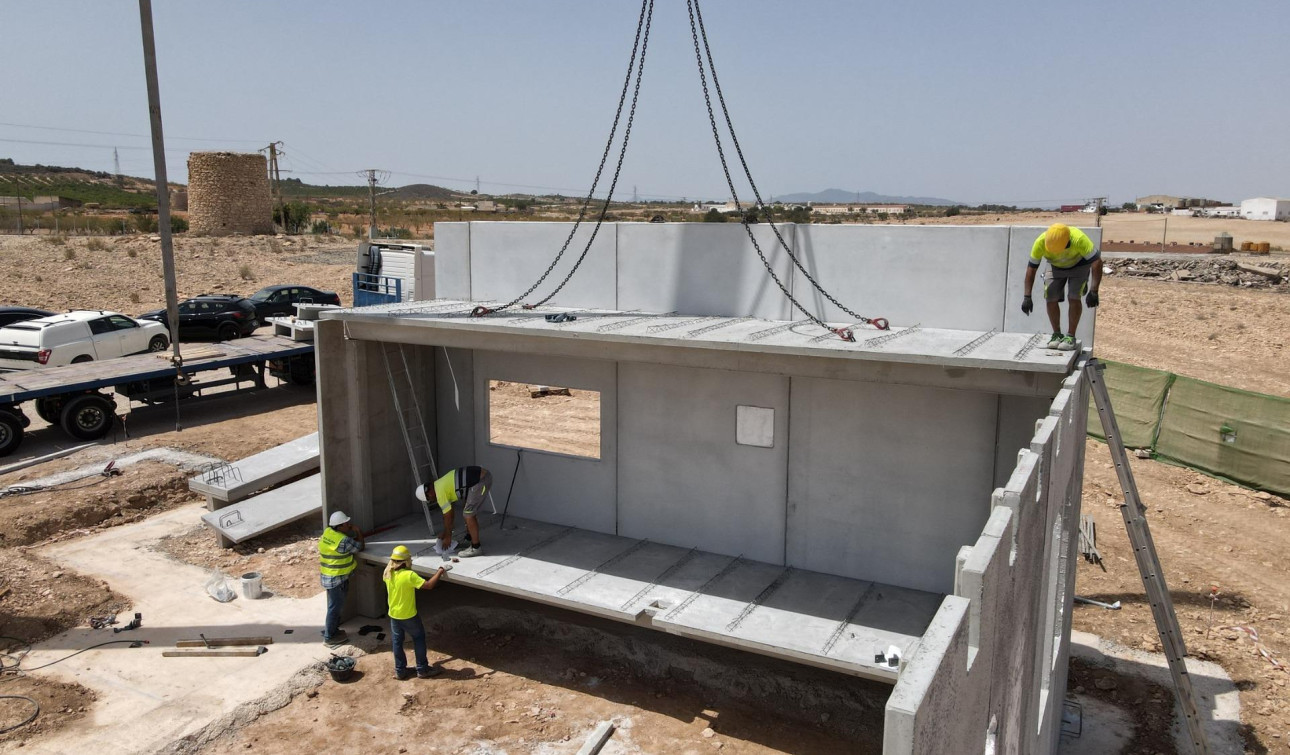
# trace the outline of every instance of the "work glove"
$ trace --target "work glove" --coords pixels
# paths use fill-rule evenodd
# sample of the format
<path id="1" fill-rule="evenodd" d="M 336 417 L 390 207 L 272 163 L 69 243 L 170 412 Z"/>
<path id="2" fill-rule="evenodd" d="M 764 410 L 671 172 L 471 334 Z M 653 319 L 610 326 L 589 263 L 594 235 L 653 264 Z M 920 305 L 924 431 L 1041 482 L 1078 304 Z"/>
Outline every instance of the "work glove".
<path id="1" fill-rule="evenodd" d="M 1086 306 L 1090 308 L 1096 308 L 1099 304 L 1099 298 L 1097 290 L 1090 290 L 1086 293 L 1085 300 Z"/>
<path id="2" fill-rule="evenodd" d="M 1033 301 L 1031 296 L 1027 295 L 1023 297 L 1023 301 L 1021 305 L 1021 309 L 1025 315 L 1029 316 L 1033 310 Z"/>

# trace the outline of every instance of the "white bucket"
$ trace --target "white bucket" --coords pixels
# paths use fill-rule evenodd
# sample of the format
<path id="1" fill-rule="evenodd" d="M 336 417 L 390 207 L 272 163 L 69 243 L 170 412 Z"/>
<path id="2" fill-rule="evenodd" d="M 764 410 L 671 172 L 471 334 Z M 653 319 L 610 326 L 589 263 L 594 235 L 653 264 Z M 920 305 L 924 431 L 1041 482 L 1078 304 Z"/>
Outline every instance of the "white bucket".
<path id="1" fill-rule="evenodd" d="M 242 591 L 245 599 L 259 599 L 262 595 L 262 575 L 258 572 L 250 572 L 242 575 L 241 580 Z"/>

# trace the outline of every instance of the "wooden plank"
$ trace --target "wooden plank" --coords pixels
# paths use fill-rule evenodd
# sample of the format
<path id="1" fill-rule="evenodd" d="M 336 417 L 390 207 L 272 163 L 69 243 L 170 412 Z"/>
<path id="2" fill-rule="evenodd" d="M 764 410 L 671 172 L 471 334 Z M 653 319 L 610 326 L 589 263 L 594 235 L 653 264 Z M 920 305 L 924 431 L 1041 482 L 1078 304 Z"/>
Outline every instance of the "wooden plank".
<path id="1" fill-rule="evenodd" d="M 169 650 L 162 653 L 162 657 L 255 657 L 268 650 L 260 646 L 259 648 L 237 649 L 181 650 Z"/>
<path id="2" fill-rule="evenodd" d="M 577 755 L 597 755 L 614 731 L 614 724 L 610 721 L 602 721 L 591 734 L 579 750 Z"/>
<path id="3" fill-rule="evenodd" d="M 188 648 L 192 647 L 205 648 L 209 647 L 214 648 L 223 647 L 268 645 L 273 643 L 273 638 L 268 636 L 260 637 L 239 637 L 196 639 L 190 639 L 180 640 L 175 643 L 176 648 Z"/>

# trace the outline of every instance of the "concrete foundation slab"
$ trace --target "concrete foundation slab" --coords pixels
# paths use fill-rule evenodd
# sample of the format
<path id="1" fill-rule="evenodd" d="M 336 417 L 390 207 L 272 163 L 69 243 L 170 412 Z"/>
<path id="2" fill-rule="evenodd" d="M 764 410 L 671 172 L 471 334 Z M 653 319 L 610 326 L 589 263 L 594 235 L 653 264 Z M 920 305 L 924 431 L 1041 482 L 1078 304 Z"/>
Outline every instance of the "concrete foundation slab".
<path id="1" fill-rule="evenodd" d="M 322 479 L 320 475 L 311 475 L 292 484 L 254 496 L 234 505 L 204 514 L 201 520 L 219 535 L 234 543 L 239 543 L 297 520 L 321 514 L 322 508 Z"/>
<path id="2" fill-rule="evenodd" d="M 504 530 L 497 526 L 499 517 L 481 516 L 483 555 L 455 562 L 445 580 L 628 622 L 642 623 L 672 633 L 883 681 L 895 681 L 899 669 L 874 661 L 874 654 L 894 644 L 909 653 L 922 634 L 944 596 L 938 594 L 795 569 L 762 562 L 510 517 Z M 429 576 L 446 560 L 434 554 L 424 521 L 411 515 L 395 523 L 395 528 L 371 538 L 359 558 L 382 565 L 396 545 L 405 545 L 414 552 L 413 569 Z"/>

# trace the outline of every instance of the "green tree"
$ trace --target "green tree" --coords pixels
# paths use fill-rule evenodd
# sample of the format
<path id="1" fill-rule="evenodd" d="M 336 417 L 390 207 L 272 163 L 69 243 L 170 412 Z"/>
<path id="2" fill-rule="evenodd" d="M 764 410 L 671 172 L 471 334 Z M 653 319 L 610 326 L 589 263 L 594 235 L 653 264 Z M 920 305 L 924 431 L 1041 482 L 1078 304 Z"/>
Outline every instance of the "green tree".
<path id="1" fill-rule="evenodd" d="M 311 221 L 311 212 L 306 204 L 299 202 L 291 202 L 274 209 L 273 218 L 274 222 L 282 227 L 287 234 L 299 234 L 308 229 Z"/>
<path id="2" fill-rule="evenodd" d="M 716 223 L 721 223 L 726 222 L 726 218 L 720 211 L 715 208 L 712 208 L 705 213 L 702 219 L 703 222 Z"/>
<path id="3" fill-rule="evenodd" d="M 958 216 L 960 213 L 960 209 L 956 206 L 950 206 L 944 212 L 944 216 L 949 217 Z"/>

